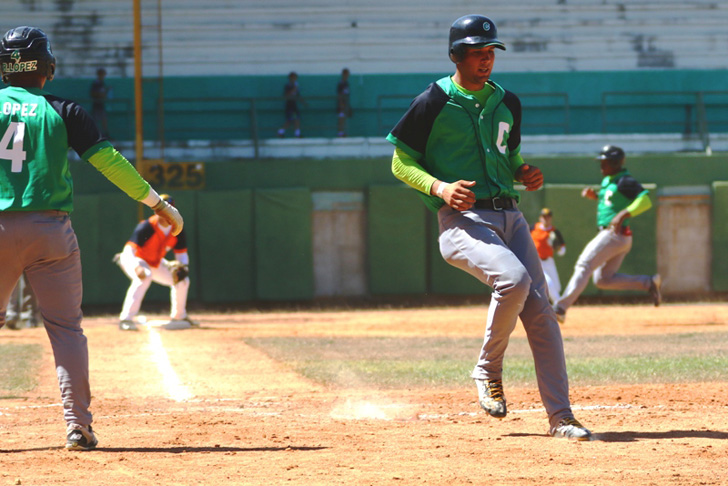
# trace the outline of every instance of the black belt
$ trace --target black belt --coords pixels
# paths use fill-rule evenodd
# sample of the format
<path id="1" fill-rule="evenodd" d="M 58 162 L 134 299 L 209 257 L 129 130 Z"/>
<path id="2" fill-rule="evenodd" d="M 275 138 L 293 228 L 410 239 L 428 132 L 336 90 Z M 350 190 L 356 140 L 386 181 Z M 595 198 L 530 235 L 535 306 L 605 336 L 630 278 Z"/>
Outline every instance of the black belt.
<path id="1" fill-rule="evenodd" d="M 494 198 L 481 199 L 477 199 L 473 207 L 479 209 L 496 210 L 496 211 L 513 209 L 515 207 L 513 198 L 492 197 Z"/>

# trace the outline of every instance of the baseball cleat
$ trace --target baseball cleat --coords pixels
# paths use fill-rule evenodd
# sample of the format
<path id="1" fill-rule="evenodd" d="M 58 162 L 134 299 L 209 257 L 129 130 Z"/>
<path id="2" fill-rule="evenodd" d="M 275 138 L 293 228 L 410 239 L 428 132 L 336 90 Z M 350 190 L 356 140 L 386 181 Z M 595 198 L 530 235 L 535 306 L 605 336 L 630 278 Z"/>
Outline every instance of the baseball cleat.
<path id="1" fill-rule="evenodd" d="M 573 417 L 567 417 L 560 420 L 556 426 L 550 430 L 550 435 L 555 438 L 564 438 L 582 441 L 587 441 L 591 440 L 592 435 L 590 431 L 583 426 L 580 422 Z"/>
<path id="2" fill-rule="evenodd" d="M 566 311 L 561 308 L 557 306 L 554 306 L 554 312 L 555 312 L 558 323 L 563 324 L 565 321 Z"/>
<path id="3" fill-rule="evenodd" d="M 200 325 L 201 324 L 197 321 L 192 320 L 189 316 L 187 316 L 181 319 L 177 319 L 182 322 L 187 322 L 192 327 L 199 327 Z"/>
<path id="4" fill-rule="evenodd" d="M 659 306 L 661 302 L 661 276 L 658 274 L 656 274 L 652 277 L 649 292 L 653 299 L 654 306 Z"/>
<path id="5" fill-rule="evenodd" d="M 120 330 L 131 331 L 136 331 L 139 329 L 138 328 L 135 323 L 131 320 L 121 320 L 119 324 L 119 328 Z"/>
<path id="6" fill-rule="evenodd" d="M 476 386 L 478 391 L 480 405 L 490 416 L 501 419 L 506 416 L 507 410 L 506 401 L 503 390 L 502 380 L 485 380 L 475 379 Z"/>
<path id="7" fill-rule="evenodd" d="M 68 450 L 80 450 L 84 451 L 93 449 L 97 446 L 98 442 L 93 431 L 91 426 L 85 427 L 74 424 L 68 427 L 67 440 L 65 447 Z"/>

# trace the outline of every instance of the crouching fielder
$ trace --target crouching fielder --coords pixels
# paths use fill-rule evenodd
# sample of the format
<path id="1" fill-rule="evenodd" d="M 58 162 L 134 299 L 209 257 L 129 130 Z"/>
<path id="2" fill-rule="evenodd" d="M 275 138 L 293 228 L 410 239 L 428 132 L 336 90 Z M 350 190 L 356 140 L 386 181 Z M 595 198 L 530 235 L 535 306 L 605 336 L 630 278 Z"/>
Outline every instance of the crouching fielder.
<path id="1" fill-rule="evenodd" d="M 190 282 L 188 272 L 189 259 L 187 251 L 186 236 L 184 229 L 176 236 L 171 233 L 171 226 L 156 214 L 139 223 L 119 256 L 118 263 L 126 275 L 132 280 L 127 291 L 120 316 L 119 329 L 124 330 L 138 330 L 134 320 L 139 311 L 145 295 L 152 282 L 170 287 L 170 298 L 171 302 L 170 319 L 178 321 L 185 321 L 194 326 L 199 325 L 187 316 L 186 305 Z M 161 198 L 174 207 L 174 198 L 162 193 Z M 176 260 L 171 261 L 164 258 L 171 249 L 174 253 Z"/>

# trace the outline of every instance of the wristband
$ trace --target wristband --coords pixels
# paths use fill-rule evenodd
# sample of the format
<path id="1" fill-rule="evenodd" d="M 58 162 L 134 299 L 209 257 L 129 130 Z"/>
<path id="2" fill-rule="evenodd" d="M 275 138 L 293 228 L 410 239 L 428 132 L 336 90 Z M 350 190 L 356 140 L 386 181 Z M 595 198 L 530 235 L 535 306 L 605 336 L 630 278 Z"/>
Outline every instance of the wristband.
<path id="1" fill-rule="evenodd" d="M 443 198 L 443 193 L 446 186 L 449 185 L 449 184 L 442 182 L 439 185 L 437 190 L 436 191 L 436 196 L 440 198 Z"/>

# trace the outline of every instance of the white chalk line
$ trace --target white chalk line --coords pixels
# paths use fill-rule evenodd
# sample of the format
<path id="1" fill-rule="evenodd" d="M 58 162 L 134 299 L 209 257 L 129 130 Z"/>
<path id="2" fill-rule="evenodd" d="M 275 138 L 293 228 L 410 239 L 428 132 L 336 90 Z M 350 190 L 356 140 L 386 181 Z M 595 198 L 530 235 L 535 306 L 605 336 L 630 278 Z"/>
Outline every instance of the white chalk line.
<path id="1" fill-rule="evenodd" d="M 194 396 L 187 386 L 183 385 L 171 364 L 167 353 L 164 347 L 159 330 L 151 326 L 146 326 L 149 331 L 149 347 L 151 351 L 151 357 L 162 377 L 162 382 L 165 388 L 167 396 L 172 399 L 179 402 L 188 400 Z"/>

